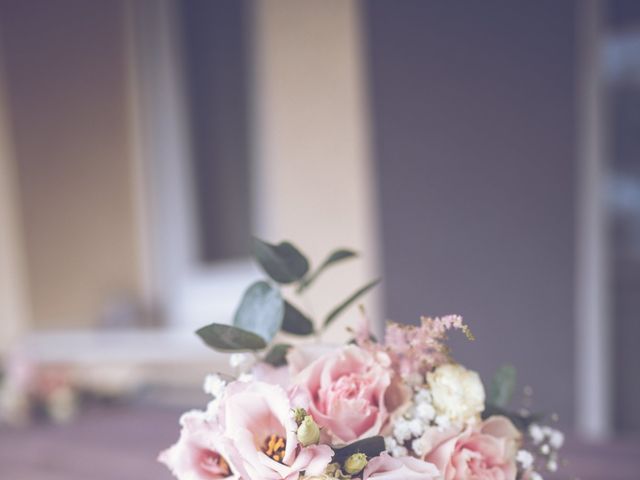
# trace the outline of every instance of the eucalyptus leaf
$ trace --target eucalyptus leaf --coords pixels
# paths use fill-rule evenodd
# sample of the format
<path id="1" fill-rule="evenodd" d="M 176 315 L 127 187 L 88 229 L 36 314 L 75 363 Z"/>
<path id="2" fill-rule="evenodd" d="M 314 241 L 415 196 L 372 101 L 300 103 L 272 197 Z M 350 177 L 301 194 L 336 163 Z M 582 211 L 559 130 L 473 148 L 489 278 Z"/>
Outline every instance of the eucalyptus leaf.
<path id="1" fill-rule="evenodd" d="M 275 281 L 281 284 L 288 284 L 302 279 L 307 273 L 309 269 L 309 263 L 307 259 L 294 245 L 289 242 L 285 241 L 277 245 L 270 244 L 255 237 L 253 241 L 254 256 L 266 273 Z"/>
<path id="2" fill-rule="evenodd" d="M 509 404 L 515 389 L 516 381 L 516 369 L 511 365 L 503 365 L 498 369 L 493 378 L 491 385 L 488 402 L 490 404 L 497 407 L 504 408 Z"/>
<path id="3" fill-rule="evenodd" d="M 287 364 L 286 356 L 288 351 L 292 346 L 288 344 L 275 344 L 269 351 L 263 360 L 275 367 L 279 367 Z"/>
<path id="4" fill-rule="evenodd" d="M 300 293 L 306 289 L 327 267 L 346 259 L 357 257 L 357 252 L 347 249 L 337 249 L 330 253 L 329 255 L 315 271 L 303 279 L 297 289 L 297 292 Z"/>
<path id="5" fill-rule="evenodd" d="M 383 436 L 375 436 L 359 440 L 340 448 L 333 449 L 335 453 L 332 462 L 342 463 L 351 455 L 355 453 L 362 453 L 366 454 L 367 458 L 370 459 L 377 456 L 385 450 L 385 444 Z"/>
<path id="6" fill-rule="evenodd" d="M 363 295 L 379 283 L 381 279 L 379 278 L 370 282 L 356 291 L 344 301 L 330 312 L 325 319 L 323 328 L 325 328 L 338 316 L 360 297 Z"/>
<path id="7" fill-rule="evenodd" d="M 303 336 L 314 334 L 314 326 L 312 320 L 287 301 L 285 301 L 285 308 L 284 317 L 281 328 L 283 331 L 291 334 Z"/>
<path id="8" fill-rule="evenodd" d="M 285 312 L 284 301 L 278 288 L 264 281 L 259 281 L 252 284 L 245 292 L 238 308 L 234 316 L 233 325 L 240 328 L 254 333 L 260 336 L 267 342 L 271 341 L 277 332 L 280 330 Z"/>
<path id="9" fill-rule="evenodd" d="M 262 337 L 252 332 L 236 327 L 228 325 L 214 323 L 199 329 L 195 332 L 206 344 L 216 350 L 223 352 L 256 351 L 266 348 L 266 342 Z"/>

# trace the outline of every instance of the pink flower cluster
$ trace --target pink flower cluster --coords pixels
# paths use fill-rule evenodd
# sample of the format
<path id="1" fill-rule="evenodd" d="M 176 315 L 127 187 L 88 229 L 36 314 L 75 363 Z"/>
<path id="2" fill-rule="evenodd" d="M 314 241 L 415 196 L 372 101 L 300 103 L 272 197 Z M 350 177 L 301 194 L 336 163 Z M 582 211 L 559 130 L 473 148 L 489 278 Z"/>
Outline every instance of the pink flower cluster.
<path id="1" fill-rule="evenodd" d="M 358 471 L 346 476 L 333 476 L 330 469 L 337 448 L 355 441 L 382 434 L 390 428 L 394 414 L 403 409 L 409 398 L 402 377 L 405 373 L 423 369 L 442 359 L 443 354 L 433 341 L 422 344 L 427 338 L 439 338 L 449 328 L 463 328 L 455 317 L 425 322 L 410 333 L 401 328 L 389 327 L 386 348 L 376 350 L 356 345 L 325 351 L 293 349 L 289 355 L 289 366 L 279 369 L 258 365 L 252 380 L 230 382 L 205 412 L 193 412 L 183 415 L 180 439 L 174 446 L 161 454 L 160 458 L 179 480 L 241 479 L 246 480 L 279 480 L 353 478 L 384 480 L 459 480 L 468 478 L 494 480 L 516 480 L 515 454 L 519 433 L 505 417 L 493 417 L 475 426 L 444 429 L 434 427 L 425 431 L 422 440 L 428 447 L 420 458 L 409 456 L 393 457 L 384 451 L 371 459 Z M 301 440 L 299 419 L 294 414 L 302 410 L 320 430 L 319 437 L 309 442 Z M 419 360 L 417 351 L 427 356 Z"/>
<path id="2" fill-rule="evenodd" d="M 473 339 L 472 333 L 459 315 L 450 315 L 442 317 L 422 317 L 420 326 L 407 325 L 389 322 L 385 331 L 384 343 L 381 344 L 371 340 L 371 336 L 366 318 L 363 318 L 363 323 L 356 335 L 356 340 L 358 344 L 370 350 L 382 350 L 386 352 L 391 360 L 393 368 L 398 374 L 405 376 L 417 373 L 423 375 L 437 366 L 450 361 L 449 354 L 445 341 L 449 330 L 461 330 L 469 339 Z"/>

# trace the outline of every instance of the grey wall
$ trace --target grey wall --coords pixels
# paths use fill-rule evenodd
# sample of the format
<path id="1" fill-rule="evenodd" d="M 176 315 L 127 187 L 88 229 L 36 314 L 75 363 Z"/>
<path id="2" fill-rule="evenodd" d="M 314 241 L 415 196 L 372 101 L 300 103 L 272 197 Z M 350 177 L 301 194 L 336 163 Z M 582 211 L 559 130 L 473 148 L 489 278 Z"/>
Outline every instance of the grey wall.
<path id="1" fill-rule="evenodd" d="M 524 380 L 535 389 L 538 409 L 559 412 L 566 423 L 573 421 L 573 373 L 574 165 L 574 2 L 549 0 L 530 2 L 496 1 L 372 1 L 365 2 L 375 143 L 381 200 L 385 286 L 388 318 L 406 322 L 417 321 L 419 314 L 460 313 L 466 318 L 478 340 L 470 345 L 458 338 L 453 343 L 456 356 L 488 376 L 503 362 L 513 362 Z"/>

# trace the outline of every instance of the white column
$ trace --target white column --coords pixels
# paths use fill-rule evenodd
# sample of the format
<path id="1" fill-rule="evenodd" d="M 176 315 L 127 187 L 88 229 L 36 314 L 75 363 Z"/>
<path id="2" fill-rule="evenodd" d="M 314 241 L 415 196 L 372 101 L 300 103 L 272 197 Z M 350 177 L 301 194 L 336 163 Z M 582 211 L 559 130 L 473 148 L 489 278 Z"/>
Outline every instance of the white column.
<path id="1" fill-rule="evenodd" d="M 302 246 L 317 263 L 334 246 L 350 246 L 362 252 L 362 258 L 336 268 L 308 294 L 318 316 L 324 314 L 332 305 L 375 276 L 379 266 L 374 169 L 370 153 L 366 87 L 359 3 L 351 0 L 259 0 L 255 3 L 254 48 L 255 206 L 258 234 L 274 242 L 285 237 Z M 358 314 L 354 311 L 332 329 L 332 338 L 342 338 L 346 325 L 352 324 Z M 365 303 L 372 317 L 380 312 L 375 292 Z"/>
<path id="2" fill-rule="evenodd" d="M 605 199 L 606 166 L 605 161 L 605 127 L 603 123 L 602 58 L 603 41 L 601 31 L 601 3 L 596 0 L 586 0 L 578 4 L 578 37 L 579 59 L 577 76 L 578 82 L 578 169 L 576 287 L 576 425 L 579 433 L 587 439 L 602 439 L 611 433 L 611 412 L 612 390 L 611 371 L 612 351 L 611 346 L 613 325 L 609 307 L 609 291 L 610 285 L 608 271 L 607 221 Z"/>

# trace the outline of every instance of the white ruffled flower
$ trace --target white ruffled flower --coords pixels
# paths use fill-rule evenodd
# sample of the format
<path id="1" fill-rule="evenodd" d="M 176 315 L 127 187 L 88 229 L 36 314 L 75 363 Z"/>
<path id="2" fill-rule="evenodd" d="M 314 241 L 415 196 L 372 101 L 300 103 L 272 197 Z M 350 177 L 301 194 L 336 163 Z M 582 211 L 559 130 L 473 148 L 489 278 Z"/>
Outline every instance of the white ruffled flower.
<path id="1" fill-rule="evenodd" d="M 483 385 L 477 372 L 469 370 L 458 364 L 445 364 L 438 367 L 433 371 L 427 374 L 427 381 L 430 388 L 434 406 L 438 414 L 446 416 L 455 423 L 475 420 L 484 409 L 485 393 Z"/>

